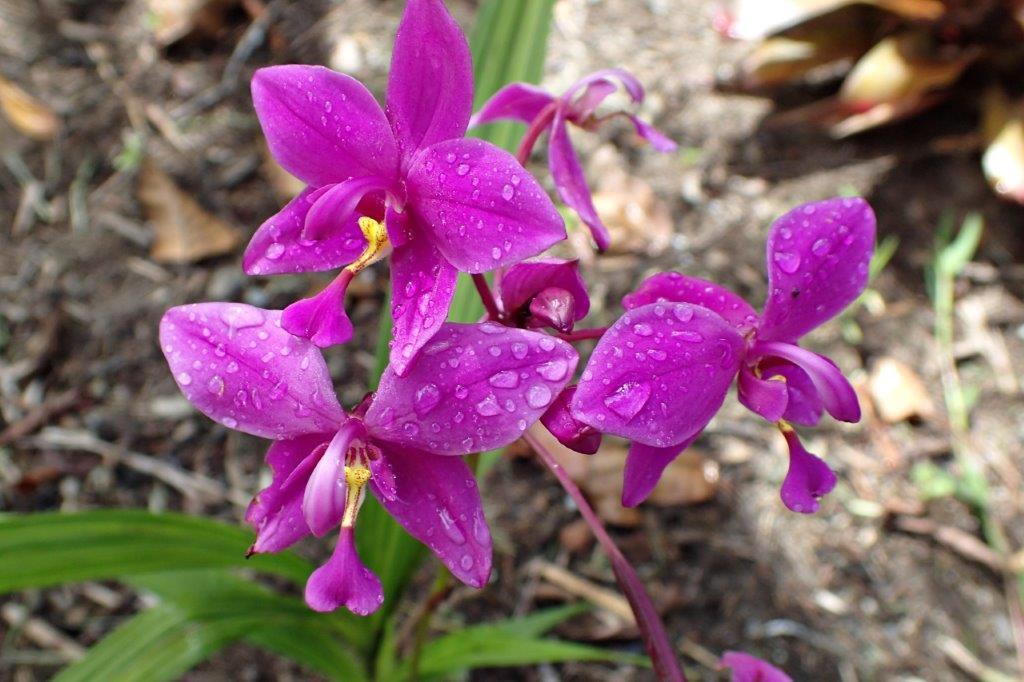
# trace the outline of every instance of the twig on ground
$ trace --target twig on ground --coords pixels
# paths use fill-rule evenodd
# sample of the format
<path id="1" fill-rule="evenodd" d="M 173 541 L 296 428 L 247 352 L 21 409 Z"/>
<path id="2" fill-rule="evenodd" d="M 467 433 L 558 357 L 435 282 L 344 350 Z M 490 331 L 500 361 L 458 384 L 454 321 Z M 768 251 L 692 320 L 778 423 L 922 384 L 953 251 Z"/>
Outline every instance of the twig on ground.
<path id="1" fill-rule="evenodd" d="M 45 425 L 54 418 L 72 409 L 81 402 L 81 395 L 77 389 L 70 389 L 50 397 L 40 405 L 30 411 L 17 421 L 11 424 L 0 433 L 0 447 L 19 439 L 35 431 Z"/>
<path id="2" fill-rule="evenodd" d="M 530 572 L 536 574 L 541 578 L 570 594 L 585 600 L 617 616 L 630 625 L 636 625 L 636 620 L 628 601 L 618 593 L 607 588 L 595 584 L 565 569 L 547 561 L 538 559 L 530 562 Z"/>
<path id="3" fill-rule="evenodd" d="M 957 667 L 981 682 L 1012 682 L 1017 678 L 1005 674 L 988 666 L 981 661 L 960 642 L 948 636 L 941 636 L 937 643 L 940 649 Z"/>
<path id="4" fill-rule="evenodd" d="M 40 618 L 28 616 L 28 610 L 23 605 L 15 603 L 6 603 L 0 610 L 0 615 L 12 630 L 20 629 L 29 640 L 42 648 L 58 652 L 65 662 L 81 659 L 85 654 L 85 648 Z"/>

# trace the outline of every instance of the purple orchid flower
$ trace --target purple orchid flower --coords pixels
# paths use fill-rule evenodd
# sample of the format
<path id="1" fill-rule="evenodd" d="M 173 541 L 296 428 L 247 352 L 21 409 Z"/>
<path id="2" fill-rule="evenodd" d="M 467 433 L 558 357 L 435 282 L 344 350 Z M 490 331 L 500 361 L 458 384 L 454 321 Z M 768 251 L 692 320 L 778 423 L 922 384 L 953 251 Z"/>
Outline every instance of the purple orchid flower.
<path id="1" fill-rule="evenodd" d="M 480 273 L 536 255 L 565 237 L 564 222 L 539 184 L 510 154 L 484 141 L 463 139 L 472 109 L 472 67 L 467 40 L 440 0 L 409 0 L 396 36 L 385 110 L 362 84 L 346 75 L 318 66 L 287 65 L 260 69 L 251 81 L 254 105 L 272 154 L 284 168 L 309 186 L 256 232 L 243 258 L 246 273 L 256 275 L 318 271 L 346 266 L 336 280 L 315 297 L 292 304 L 283 315 L 284 328 L 323 347 L 347 341 L 353 333 L 343 307 L 345 291 L 354 274 L 391 252 L 394 330 L 390 364 L 399 375 L 406 371 L 416 352 L 442 327 L 453 295 L 457 272 Z"/>
<path id="2" fill-rule="evenodd" d="M 767 245 L 768 297 L 760 317 L 741 297 L 713 283 L 676 273 L 655 274 L 622 301 L 627 312 L 604 334 L 593 353 L 570 405 L 574 417 L 596 429 L 633 440 L 624 473 L 623 505 L 635 506 L 650 494 L 665 467 L 696 438 L 719 409 L 736 375 L 740 402 L 765 419 L 777 423 L 790 449 L 790 466 L 780 493 L 784 504 L 793 511 L 812 514 L 819 506 L 818 499 L 832 490 L 837 477 L 822 460 L 804 449 L 790 424 L 815 425 L 825 410 L 840 421 L 857 422 L 861 411 L 853 388 L 832 360 L 798 346 L 798 339 L 844 310 L 865 288 L 875 235 L 875 217 L 869 205 L 860 198 L 837 198 L 801 206 L 778 219 L 771 227 Z"/>
<path id="3" fill-rule="evenodd" d="M 278 552 L 311 533 L 319 537 L 340 524 L 339 539 L 331 558 L 310 576 L 304 596 L 313 610 L 330 611 L 341 605 L 362 616 L 376 610 L 383 598 L 381 583 L 360 561 L 354 543 L 354 527 L 367 485 L 380 502 L 409 533 L 428 546 L 457 578 L 479 588 L 490 578 L 492 545 L 474 476 L 459 456 L 500 447 L 514 441 L 545 411 L 575 371 L 577 353 L 565 342 L 534 331 L 513 329 L 490 323 L 474 325 L 444 324 L 401 377 L 391 367 L 384 372 L 377 392 L 349 414 L 337 402 L 324 360 L 314 344 L 283 329 L 282 313 L 231 303 L 208 303 L 172 308 L 163 317 L 159 331 L 162 348 L 181 391 L 203 413 L 230 428 L 274 440 L 266 456 L 274 475 L 272 484 L 257 495 L 245 517 L 258 533 L 251 552 Z"/>
<path id="4" fill-rule="evenodd" d="M 792 678 L 783 671 L 762 660 L 742 652 L 729 651 L 722 656 L 719 665 L 724 668 L 731 669 L 731 682 L 793 682 Z"/>
<path id="5" fill-rule="evenodd" d="M 610 243 L 609 233 L 597 214 L 578 158 L 572 146 L 568 131 L 569 123 L 590 131 L 611 117 L 624 116 L 632 123 L 637 133 L 660 152 L 672 152 L 678 145 L 663 134 L 631 113 L 619 111 L 600 117 L 596 116 L 597 107 L 617 89 L 616 80 L 620 82 L 633 103 L 641 103 L 645 97 L 643 87 L 633 75 L 622 69 L 604 69 L 586 76 L 573 85 L 561 97 L 556 97 L 537 87 L 526 83 L 511 83 L 494 94 L 471 119 L 470 127 L 500 120 L 517 120 L 529 126 L 520 148 L 519 158 L 524 163 L 535 142 L 545 130 L 549 130 L 549 165 L 555 184 L 564 203 L 575 211 L 590 230 L 599 250 L 605 251 Z"/>
<path id="6" fill-rule="evenodd" d="M 497 291 L 497 302 L 500 309 L 501 320 L 510 326 L 524 328 L 551 328 L 563 333 L 572 331 L 574 324 L 588 315 L 590 303 L 585 284 L 579 272 L 577 260 L 568 261 L 552 258 L 542 258 L 516 264 L 501 275 Z"/>

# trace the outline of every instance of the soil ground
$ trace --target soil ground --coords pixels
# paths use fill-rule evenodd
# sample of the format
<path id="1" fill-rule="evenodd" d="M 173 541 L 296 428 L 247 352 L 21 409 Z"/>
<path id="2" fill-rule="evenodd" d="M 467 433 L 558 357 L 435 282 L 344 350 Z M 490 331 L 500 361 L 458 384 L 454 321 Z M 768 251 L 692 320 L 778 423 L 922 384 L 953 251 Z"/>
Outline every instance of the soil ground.
<path id="1" fill-rule="evenodd" d="M 964 654 L 1015 678 L 1014 625 L 1002 575 L 976 553 L 979 524 L 966 506 L 949 498 L 923 503 L 909 473 L 921 461 L 955 471 L 925 273 L 939 220 L 979 211 L 987 225 L 980 251 L 957 285 L 956 360 L 964 383 L 977 393 L 968 436 L 992 487 L 993 513 L 1016 549 L 1024 546 L 1021 479 L 1024 469 L 1024 209 L 997 201 L 984 183 L 974 150 L 937 153 L 930 141 L 970 132 L 970 103 L 951 104 L 913 121 L 839 143 L 811 131 L 765 125 L 770 100 L 716 92 L 712 84 L 747 48 L 723 41 L 711 28 L 712 3 L 695 0 L 557 0 L 544 84 L 557 91 L 592 69 L 619 65 L 635 73 L 651 94 L 641 111 L 683 147 L 677 155 L 656 155 L 618 124 L 575 136 L 594 185 L 609 206 L 622 206 L 622 249 L 585 265 L 594 293 L 593 325 L 614 320 L 620 297 L 652 271 L 672 268 L 716 280 L 758 301 L 764 296 L 763 245 L 769 221 L 796 204 L 852 190 L 869 198 L 878 215 L 880 235 L 900 238 L 894 258 L 874 283 L 876 301 L 813 333 L 807 345 L 832 356 L 862 390 L 867 419 L 852 428 L 827 420 L 805 437 L 832 464 L 842 481 L 815 516 L 788 514 L 777 497 L 786 462 L 778 434 L 730 400 L 697 446 L 711 494 L 703 503 L 642 506 L 638 515 L 620 519 L 613 533 L 648 585 L 695 679 L 720 679 L 707 659 L 729 649 L 743 649 L 777 663 L 799 680 L 970 680 Z M 247 278 L 240 271 L 240 248 L 187 265 L 159 264 L 148 255 L 153 229 L 137 197 L 138 148 L 208 212 L 240 230 L 243 240 L 286 200 L 270 175 L 245 85 L 253 68 L 272 62 L 329 63 L 383 91 L 390 43 L 401 1 L 275 2 L 269 38 L 239 49 L 249 18 L 239 10 L 216 22 L 214 34 L 159 48 L 150 37 L 144 3 L 0 1 L 0 72 L 58 111 L 63 131 L 50 143 L 31 142 L 0 121 L 0 235 L 0 428 L 16 429 L 0 450 L 0 509 L 19 512 L 116 506 L 173 509 L 240 520 L 243 499 L 257 489 L 264 444 L 222 429 L 191 410 L 177 392 L 156 344 L 157 321 L 166 307 L 188 301 L 233 299 L 276 308 L 323 284 L 317 277 Z M 505 458 L 486 482 L 487 510 L 496 532 L 496 579 L 484 591 L 457 590 L 441 611 L 438 626 L 505 617 L 570 597 L 538 576 L 538 560 L 568 568 L 596 586 L 614 588 L 610 570 L 553 479 L 529 458 Z M 76 645 L 91 645 L 141 605 L 121 587 L 64 588 L 11 596 L 3 604 L 53 627 L 62 646 L 47 645 L 20 630 L 1 644 L 0 679 L 47 679 Z M 370 368 L 386 273 L 381 267 L 360 277 L 350 309 L 359 335 L 329 356 L 343 403 L 361 398 Z M 917 417 L 890 423 L 880 417 L 867 386 L 881 362 L 897 359 L 921 381 Z M 188 497 L 155 478 L 96 454 L 96 439 L 218 481 L 220 499 Z M 239 646 L 230 648 L 188 675 L 188 679 L 303 679 L 309 676 L 292 665 Z M 479 680 L 645 680 L 650 673 L 612 665 L 573 665 L 475 673 Z M 633 632 L 600 610 L 558 629 L 561 636 L 639 651 Z M 473 19 L 473 2 L 450 2 L 465 25 Z"/>

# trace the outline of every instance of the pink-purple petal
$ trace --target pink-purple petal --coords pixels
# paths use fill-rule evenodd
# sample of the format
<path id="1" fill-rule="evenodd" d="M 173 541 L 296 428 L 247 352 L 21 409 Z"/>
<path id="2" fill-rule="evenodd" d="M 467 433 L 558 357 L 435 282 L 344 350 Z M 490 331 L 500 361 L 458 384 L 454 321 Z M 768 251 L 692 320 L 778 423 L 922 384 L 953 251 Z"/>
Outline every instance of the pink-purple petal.
<path id="1" fill-rule="evenodd" d="M 347 342 L 353 336 L 353 327 L 345 311 L 344 304 L 346 289 L 352 278 L 351 273 L 345 271 L 315 296 L 297 301 L 286 308 L 282 315 L 282 325 L 287 332 L 310 341 L 320 349 Z"/>
<path id="2" fill-rule="evenodd" d="M 343 606 L 353 613 L 363 616 L 369 615 L 377 610 L 383 601 L 383 588 L 379 579 L 362 562 L 357 552 L 353 527 L 341 527 L 337 544 L 330 559 L 323 565 L 313 572 L 306 584 L 305 593 L 305 601 L 314 611 L 329 612 Z"/>
<path id="3" fill-rule="evenodd" d="M 354 219 L 357 221 L 361 215 L 357 210 L 365 196 L 375 192 L 382 194 L 389 184 L 384 178 L 373 176 L 361 176 L 335 184 L 318 196 L 307 214 L 301 237 L 306 242 L 320 243 L 329 239 L 337 232 Z"/>
<path id="4" fill-rule="evenodd" d="M 777 379 L 757 377 L 749 366 L 744 366 L 739 370 L 737 392 L 740 403 L 769 422 L 777 422 L 787 412 L 789 395 L 785 382 Z"/>
<path id="5" fill-rule="evenodd" d="M 478 589 L 486 584 L 490 575 L 492 560 L 492 542 L 473 473 L 461 458 L 438 456 L 400 444 L 377 441 L 393 473 L 394 494 L 391 498 L 381 493 L 376 479 L 371 477 L 371 485 L 381 504 L 411 535 L 429 547 L 458 579 Z"/>
<path id="6" fill-rule="evenodd" d="M 266 460 L 273 473 L 272 483 L 255 495 L 246 512 L 246 520 L 256 532 L 256 539 L 250 551 L 254 553 L 277 552 L 289 547 L 310 532 L 302 513 L 302 497 L 308 477 L 319 458 L 318 451 L 322 452 L 331 438 L 330 434 L 314 434 L 289 440 L 275 441 L 267 451 Z"/>
<path id="7" fill-rule="evenodd" d="M 769 294 L 763 312 L 758 338 L 792 342 L 836 315 L 860 295 L 868 281 L 869 265 L 875 242 L 875 216 L 867 202 L 859 198 L 835 198 L 798 207 L 781 217 L 772 225 L 767 244 L 767 263 L 769 283 Z"/>
<path id="8" fill-rule="evenodd" d="M 283 209 L 263 223 L 253 236 L 243 256 L 243 270 L 250 275 L 263 275 L 331 270 L 346 265 L 356 259 L 364 248 L 365 240 L 358 227 L 358 216 L 353 215 L 343 220 L 337 220 L 328 237 L 321 240 L 308 240 L 302 237 L 307 215 L 317 199 L 334 185 L 315 189 L 307 188 L 288 203 Z"/>
<path id="9" fill-rule="evenodd" d="M 501 278 L 498 293 L 504 313 L 514 317 L 520 314 L 533 298 L 547 288 L 554 287 L 567 291 L 573 298 L 573 321 L 579 321 L 589 313 L 590 302 L 585 283 L 580 274 L 577 260 L 568 261 L 554 258 L 541 258 L 516 264 L 506 271 Z"/>
<path id="10" fill-rule="evenodd" d="M 780 496 L 786 507 L 795 512 L 807 514 L 815 513 L 820 507 L 819 499 L 833 490 L 837 482 L 837 477 L 823 460 L 805 449 L 795 431 L 784 428 L 783 434 L 787 442 L 790 460 L 788 470 L 780 491 Z"/>
<path id="11" fill-rule="evenodd" d="M 756 312 L 748 303 L 735 293 L 710 281 L 674 272 L 660 272 L 648 278 L 633 292 L 623 297 L 621 305 L 628 310 L 660 301 L 691 303 L 714 311 L 743 334 L 756 326 L 758 319 Z"/>
<path id="12" fill-rule="evenodd" d="M 572 415 L 570 408 L 570 402 L 576 390 L 576 386 L 569 386 L 557 396 L 551 406 L 542 416 L 540 421 L 560 443 L 573 450 L 582 454 L 595 454 L 601 445 L 602 435 L 593 427 L 578 420 Z"/>
<path id="13" fill-rule="evenodd" d="M 610 244 L 610 234 L 597 214 L 582 167 L 570 140 L 565 117 L 559 113 L 553 121 L 549 142 L 549 165 L 556 188 L 564 203 L 576 212 L 579 217 L 588 227 L 599 250 L 604 251 Z"/>
<path id="14" fill-rule="evenodd" d="M 334 432 L 345 416 L 337 401 L 326 365 L 318 349 L 306 340 L 288 334 L 280 325 L 281 313 L 236 303 L 203 303 L 172 308 L 165 313 L 160 323 L 160 343 L 178 386 L 197 409 L 228 427 L 277 441 L 314 433 Z"/>
<path id="15" fill-rule="evenodd" d="M 404 154 L 411 155 L 417 150 L 441 141 L 463 136 L 472 112 L 473 88 L 472 60 L 465 36 L 441 0 L 409 0 L 396 34 L 387 92 L 387 113 Z"/>
<path id="16" fill-rule="evenodd" d="M 516 82 L 505 86 L 496 92 L 472 117 L 469 126 L 473 127 L 500 120 L 514 120 L 528 125 L 540 114 L 543 109 L 555 101 L 554 97 L 541 88 L 532 84 Z"/>
<path id="17" fill-rule="evenodd" d="M 618 89 L 617 85 L 609 80 L 599 79 L 589 83 L 582 92 L 568 107 L 566 114 L 567 118 L 578 124 L 585 124 L 597 108 L 604 100 Z"/>
<path id="18" fill-rule="evenodd" d="M 665 468 L 700 436 L 699 432 L 679 443 L 663 448 L 646 445 L 634 441 L 630 446 L 624 470 L 623 480 L 622 503 L 624 507 L 635 507 L 645 500 L 655 488 Z"/>
<path id="19" fill-rule="evenodd" d="M 517 438 L 544 413 L 572 377 L 578 358 L 576 352 L 568 343 L 541 333 L 488 323 L 467 325 L 447 323 L 443 326 L 409 366 L 405 375 L 401 377 L 390 367 L 381 378 L 375 399 L 366 414 L 367 427 L 375 437 L 401 443 L 437 454 L 462 455 L 503 447 Z"/>
<path id="20" fill-rule="evenodd" d="M 603 432 L 618 435 L 646 445 L 663 448 L 681 443 L 703 429 L 720 407 L 739 366 L 744 347 L 743 337 L 717 314 L 705 308 L 686 303 L 654 303 L 627 312 L 604 334 L 594 350 L 572 402 L 572 410 L 576 417 Z"/>
<path id="21" fill-rule="evenodd" d="M 582 78 L 570 87 L 565 94 L 565 98 L 570 98 L 583 89 L 597 82 L 607 82 L 610 78 L 621 82 L 627 93 L 634 102 L 641 102 L 644 98 L 644 90 L 639 80 L 629 72 L 620 68 L 607 68 L 593 72 Z"/>
<path id="22" fill-rule="evenodd" d="M 784 672 L 762 660 L 742 652 L 728 651 L 721 658 L 720 665 L 731 670 L 730 682 L 793 682 L 792 678 Z"/>
<path id="23" fill-rule="evenodd" d="M 302 506 L 303 517 L 311 532 L 318 537 L 322 536 L 341 521 L 344 512 L 346 500 L 346 488 L 344 470 L 346 453 L 353 440 L 364 431 L 359 420 L 349 419 L 336 433 L 314 467 L 309 477 L 303 493 Z"/>
<path id="24" fill-rule="evenodd" d="M 631 114 L 626 114 L 627 118 L 631 121 L 638 135 L 647 141 L 656 151 L 667 153 L 675 151 L 678 147 L 677 143 L 653 126 L 644 121 L 635 115 Z"/>
<path id="25" fill-rule="evenodd" d="M 824 410 L 822 403 L 814 384 L 806 372 L 790 362 L 767 358 L 758 363 L 764 379 L 776 376 L 785 377 L 788 397 L 786 410 L 783 417 L 786 421 L 805 426 L 815 426 L 820 420 Z"/>
<path id="26" fill-rule="evenodd" d="M 824 356 L 788 343 L 759 341 L 750 349 L 751 358 L 767 357 L 778 358 L 788 361 L 803 371 L 812 383 L 823 407 L 837 420 L 853 423 L 859 421 L 861 414 L 859 402 L 855 391 L 841 371 L 831 360 Z"/>
<path id="27" fill-rule="evenodd" d="M 399 374 L 404 374 L 418 352 L 438 331 L 446 319 L 455 288 L 458 274 L 454 267 L 445 260 L 425 235 L 420 235 L 394 250 L 391 259 L 392 305 L 391 311 L 394 321 L 392 334 L 393 342 L 390 352 L 391 369 Z"/>
<path id="28" fill-rule="evenodd" d="M 252 93 L 255 109 L 273 156 L 287 171 L 309 184 L 317 187 L 361 176 L 376 175 L 390 178 L 396 176 L 398 165 L 398 150 L 388 121 L 380 107 L 366 88 L 355 79 L 320 66 L 284 65 L 259 69 L 252 78 Z"/>
<path id="29" fill-rule="evenodd" d="M 409 205 L 429 232 L 436 246 L 450 263 L 463 272 L 478 273 L 513 264 L 542 252 L 566 236 L 564 223 L 551 200 L 536 180 L 509 153 L 481 140 L 459 139 L 438 143 L 420 152 L 408 174 Z"/>

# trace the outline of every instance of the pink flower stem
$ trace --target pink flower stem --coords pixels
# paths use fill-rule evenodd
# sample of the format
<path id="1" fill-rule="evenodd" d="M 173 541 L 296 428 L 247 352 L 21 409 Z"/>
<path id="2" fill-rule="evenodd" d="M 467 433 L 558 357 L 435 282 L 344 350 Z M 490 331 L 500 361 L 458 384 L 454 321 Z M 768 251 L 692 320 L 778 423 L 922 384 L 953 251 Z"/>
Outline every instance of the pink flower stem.
<path id="1" fill-rule="evenodd" d="M 559 100 L 554 100 L 540 111 L 540 112 L 530 124 L 521 141 L 516 154 L 517 159 L 521 165 L 525 166 L 528 161 L 534 146 L 542 133 L 548 128 L 555 115 L 559 105 Z"/>
<path id="2" fill-rule="evenodd" d="M 598 328 L 581 329 L 559 334 L 560 338 L 566 341 L 573 342 L 585 340 L 601 338 L 607 330 L 607 327 L 602 327 Z"/>
<path id="3" fill-rule="evenodd" d="M 471 275 L 473 282 L 480 297 L 482 303 L 487 312 L 488 319 L 493 320 L 499 320 L 502 316 L 489 285 L 483 274 L 476 273 Z"/>
<path id="4" fill-rule="evenodd" d="M 534 434 L 529 430 L 522 436 L 554 475 L 576 504 L 582 516 L 609 557 L 614 574 L 635 615 L 646 650 L 651 659 L 656 674 L 660 680 L 672 682 L 687 682 L 658 614 L 638 575 L 614 542 L 581 491 L 565 470 Z"/>

